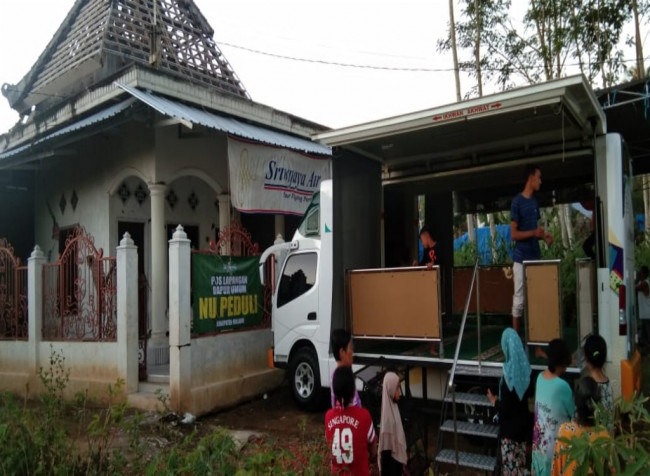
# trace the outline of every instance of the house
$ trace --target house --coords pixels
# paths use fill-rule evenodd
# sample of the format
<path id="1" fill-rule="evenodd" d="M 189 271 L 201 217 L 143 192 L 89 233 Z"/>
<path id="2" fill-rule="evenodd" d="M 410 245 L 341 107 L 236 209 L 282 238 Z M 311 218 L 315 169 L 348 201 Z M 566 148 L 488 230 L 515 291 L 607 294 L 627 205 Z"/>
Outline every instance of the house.
<path id="1" fill-rule="evenodd" d="M 71 371 L 71 389 L 102 386 L 121 377 L 127 381 L 126 394 L 142 393 L 144 383 L 133 383 L 132 352 L 139 353 L 143 378 L 167 384 L 170 361 L 170 285 L 175 271 L 168 264 L 168 241 L 180 223 L 193 249 L 215 248 L 228 253 L 233 232 L 263 249 L 278 236 L 292 233 L 311 193 L 328 177 L 330 149 L 309 139 L 324 127 L 254 102 L 214 41 L 212 28 L 192 1 L 76 0 L 68 15 L 29 72 L 15 85 L 3 84 L 2 93 L 22 119 L 0 138 L 0 200 L 6 205 L 2 213 L 0 256 L 10 256 L 20 278 L 11 277 L 17 298 L 12 313 L 0 315 L 0 330 L 5 329 L 0 351 L 1 387 L 14 391 L 38 386 L 34 372 L 48 360 L 48 345 L 65 354 Z M 203 356 L 191 358 L 217 360 L 217 368 L 195 361 L 191 368 L 206 374 L 189 378 L 209 393 L 193 402 L 172 402 L 172 406 L 203 413 L 273 387 L 281 376 L 265 367 L 270 331 L 268 323 L 264 328 L 202 337 Z M 121 241 L 130 249 L 131 239 L 138 251 L 131 255 L 126 289 L 112 289 L 120 279 L 120 260 L 115 251 Z M 139 336 L 139 350 L 130 342 L 119 342 L 121 322 Z M 28 287 L 24 263 L 30 252 L 36 266 L 29 279 L 38 281 L 42 266 L 42 283 Z M 130 296 L 125 310 L 138 318 L 119 317 L 120 291 Z M 108 352 L 100 351 L 110 342 L 119 344 Z M 83 314 L 85 304 L 92 304 L 89 317 Z M 218 394 L 213 389 L 229 386 L 233 387 Z M 12 318 L 21 325 L 5 325 Z M 43 325 L 34 329 L 34 319 Z"/>

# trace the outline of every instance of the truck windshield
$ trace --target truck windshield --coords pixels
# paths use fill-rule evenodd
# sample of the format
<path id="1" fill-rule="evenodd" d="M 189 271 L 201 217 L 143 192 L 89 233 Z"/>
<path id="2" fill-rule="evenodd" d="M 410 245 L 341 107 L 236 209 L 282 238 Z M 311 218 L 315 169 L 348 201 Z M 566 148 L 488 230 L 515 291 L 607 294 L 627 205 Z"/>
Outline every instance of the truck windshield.
<path id="1" fill-rule="evenodd" d="M 315 192 L 312 197 L 311 201 L 302 219 L 298 229 L 299 233 L 303 236 L 320 236 L 320 192 Z"/>

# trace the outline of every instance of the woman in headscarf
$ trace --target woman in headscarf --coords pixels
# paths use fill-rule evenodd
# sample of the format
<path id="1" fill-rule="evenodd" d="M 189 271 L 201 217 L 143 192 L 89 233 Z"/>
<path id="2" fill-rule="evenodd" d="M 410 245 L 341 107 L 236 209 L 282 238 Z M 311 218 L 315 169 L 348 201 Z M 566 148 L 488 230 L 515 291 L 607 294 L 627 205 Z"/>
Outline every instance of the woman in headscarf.
<path id="1" fill-rule="evenodd" d="M 532 415 L 529 410 L 528 403 L 528 397 L 532 395 L 530 383 L 531 369 L 519 335 L 511 328 L 506 328 L 502 334 L 501 345 L 504 356 L 503 374 L 499 384 L 498 397 L 488 389 L 487 396 L 498 411 L 500 428 L 501 469 L 504 476 L 526 474 L 526 445 L 531 436 L 532 428 Z"/>
<path id="2" fill-rule="evenodd" d="M 392 475 L 401 476 L 407 461 L 407 453 L 406 440 L 402 424 L 400 412 L 397 403 L 400 397 L 400 381 L 398 375 L 393 372 L 387 372 L 384 377 L 382 394 L 379 445 L 379 467 L 381 475 Z"/>

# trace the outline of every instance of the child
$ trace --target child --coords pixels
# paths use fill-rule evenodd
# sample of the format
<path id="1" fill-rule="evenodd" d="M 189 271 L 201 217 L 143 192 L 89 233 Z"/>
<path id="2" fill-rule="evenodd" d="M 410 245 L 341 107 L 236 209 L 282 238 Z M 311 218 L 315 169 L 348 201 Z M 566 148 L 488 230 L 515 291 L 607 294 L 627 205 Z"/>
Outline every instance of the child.
<path id="1" fill-rule="evenodd" d="M 331 345 L 334 356 L 337 363 L 337 369 L 344 366 L 352 367 L 354 353 L 353 348 L 352 337 L 350 333 L 344 329 L 339 328 L 334 330 L 331 337 Z M 361 408 L 361 400 L 355 386 L 355 391 L 352 404 Z M 332 375 L 331 396 L 331 407 L 334 408 L 335 404 L 335 397 L 333 385 L 333 377 Z"/>
<path id="2" fill-rule="evenodd" d="M 365 409 L 352 404 L 355 393 L 355 378 L 350 366 L 340 366 L 334 372 L 332 382 L 336 403 L 334 408 L 328 410 L 325 416 L 325 431 L 326 439 L 331 456 L 331 468 L 332 474 L 351 474 L 364 476 L 369 474 L 369 458 L 375 456 L 376 436 L 370 413 Z"/>
<path id="3" fill-rule="evenodd" d="M 601 335 L 593 334 L 586 338 L 583 350 L 588 374 L 597 384 L 600 401 L 604 408 L 610 412 L 614 412 L 614 401 L 612 385 L 610 381 L 603 371 L 603 367 L 606 360 L 607 352 L 607 346 L 605 341 Z"/>
<path id="4" fill-rule="evenodd" d="M 397 403 L 400 397 L 400 383 L 398 375 L 393 372 L 387 372 L 384 377 L 383 383 L 381 407 L 380 433 L 379 438 L 379 467 L 381 475 L 388 476 L 400 476 L 403 474 L 404 466 L 407 462 L 407 447 L 399 409 Z"/>
<path id="5" fill-rule="evenodd" d="M 572 396 L 572 392 L 568 383 L 560 377 L 565 372 L 571 361 L 571 355 L 566 342 L 560 339 L 554 339 L 549 343 L 547 351 L 548 367 L 538 375 L 536 383 L 534 424 L 533 435 L 532 467 L 533 473 L 537 476 L 550 476 L 558 428 L 563 423 L 571 420 L 575 410 L 575 406 Z"/>
<path id="6" fill-rule="evenodd" d="M 572 476 L 576 468 L 576 462 L 574 461 L 567 465 L 568 459 L 566 451 L 569 446 L 563 439 L 570 439 L 574 437 L 579 436 L 586 432 L 592 441 L 601 437 L 607 438 L 608 434 L 606 430 L 602 429 L 597 433 L 595 427 L 594 412 L 595 404 L 599 402 L 599 390 L 597 382 L 592 378 L 588 376 L 582 378 L 577 382 L 575 390 L 576 422 L 566 422 L 561 425 L 557 437 L 557 441 L 555 445 L 554 458 L 552 465 L 552 476 Z"/>

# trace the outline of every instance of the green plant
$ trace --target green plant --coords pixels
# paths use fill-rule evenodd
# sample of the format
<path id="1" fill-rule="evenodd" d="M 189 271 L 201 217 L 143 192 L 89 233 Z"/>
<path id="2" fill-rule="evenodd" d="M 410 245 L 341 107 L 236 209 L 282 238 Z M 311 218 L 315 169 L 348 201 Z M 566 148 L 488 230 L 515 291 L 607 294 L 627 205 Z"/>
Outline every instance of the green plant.
<path id="1" fill-rule="evenodd" d="M 45 390 L 40 396 L 42 407 L 42 413 L 31 413 L 26 417 L 28 432 L 31 438 L 25 442 L 28 446 L 25 450 L 27 460 L 31 460 L 31 464 L 35 465 L 34 471 L 54 474 L 61 469 L 77 467 L 78 460 L 74 447 L 66 432 L 64 423 L 67 406 L 63 396 L 70 378 L 70 370 L 65 368 L 65 357 L 62 351 L 58 351 L 50 344 L 50 351 L 49 366 L 45 368 L 40 367 L 38 373 Z M 34 456 L 27 456 L 30 451 L 36 452 Z"/>
<path id="2" fill-rule="evenodd" d="M 300 431 L 303 439 L 305 438 L 305 434 L 307 426 L 307 417 L 303 415 L 299 420 L 298 425 Z"/>
<path id="3" fill-rule="evenodd" d="M 168 394 L 163 391 L 162 389 L 158 388 L 155 392 L 156 397 L 159 403 L 161 408 L 158 412 L 164 415 L 172 412 L 169 406 L 170 399 Z"/>
<path id="4" fill-rule="evenodd" d="M 39 399 L 39 404 L 34 410 L 26 400 L 21 407 L 11 395 L 4 395 L 1 401 L 0 418 L 0 474 L 73 474 L 81 469 L 81 460 L 74 444 L 66 432 L 66 418 L 68 407 L 63 397 L 69 378 L 69 371 L 64 367 L 65 359 L 62 353 L 54 350 L 52 345 L 48 367 L 39 369 L 38 374 L 44 389 Z"/>
<path id="5" fill-rule="evenodd" d="M 635 245 L 635 265 L 637 269 L 643 265 L 650 266 L 650 243 L 647 239 L 643 239 L 637 241 Z"/>
<path id="6" fill-rule="evenodd" d="M 190 451 L 182 458 L 178 467 L 178 471 L 183 474 L 203 475 L 219 473 L 220 474 L 234 474 L 236 470 L 238 461 L 238 450 L 231 436 L 224 430 L 217 430 L 212 434 L 201 438 L 195 448 Z M 188 438 L 185 443 L 185 447 L 191 443 L 192 438 Z"/>
<path id="7" fill-rule="evenodd" d="M 128 459 L 122 467 L 126 467 L 128 465 L 134 474 L 142 474 L 148 462 L 146 455 L 146 442 L 142 437 L 142 428 L 145 423 L 145 418 L 144 414 L 138 411 L 133 411 L 128 417 L 124 418 L 122 425 L 122 431 L 127 436 L 128 450 L 130 454 Z M 116 460 L 120 456 L 116 454 L 115 456 Z M 116 461 L 116 466 L 118 465 Z"/>
<path id="8" fill-rule="evenodd" d="M 478 247 L 476 242 L 472 242 L 468 241 L 460 246 L 457 250 L 454 251 L 454 266 L 472 266 L 475 264 L 478 254 Z"/>
<path id="9" fill-rule="evenodd" d="M 87 436 L 88 448 L 87 457 L 94 470 L 101 473 L 107 471 L 113 473 L 123 465 L 124 459 L 120 451 L 112 450 L 115 437 L 120 428 L 127 410 L 127 403 L 117 401 L 122 392 L 125 381 L 119 378 L 115 385 L 108 385 L 107 389 L 108 399 L 108 406 L 93 414 L 87 426 Z"/>
<path id="10" fill-rule="evenodd" d="M 650 415 L 646 407 L 649 398 L 635 394 L 630 399 L 620 398 L 616 400 L 614 413 L 609 413 L 599 405 L 596 411 L 596 430 L 604 430 L 610 434 L 606 437 L 600 437 L 592 440 L 586 432 L 570 439 L 560 438 L 568 445 L 565 451 L 567 458 L 567 463 L 575 461 L 576 465 L 575 475 L 579 476 L 591 474 L 602 475 L 609 474 L 642 475 L 650 474 Z"/>

